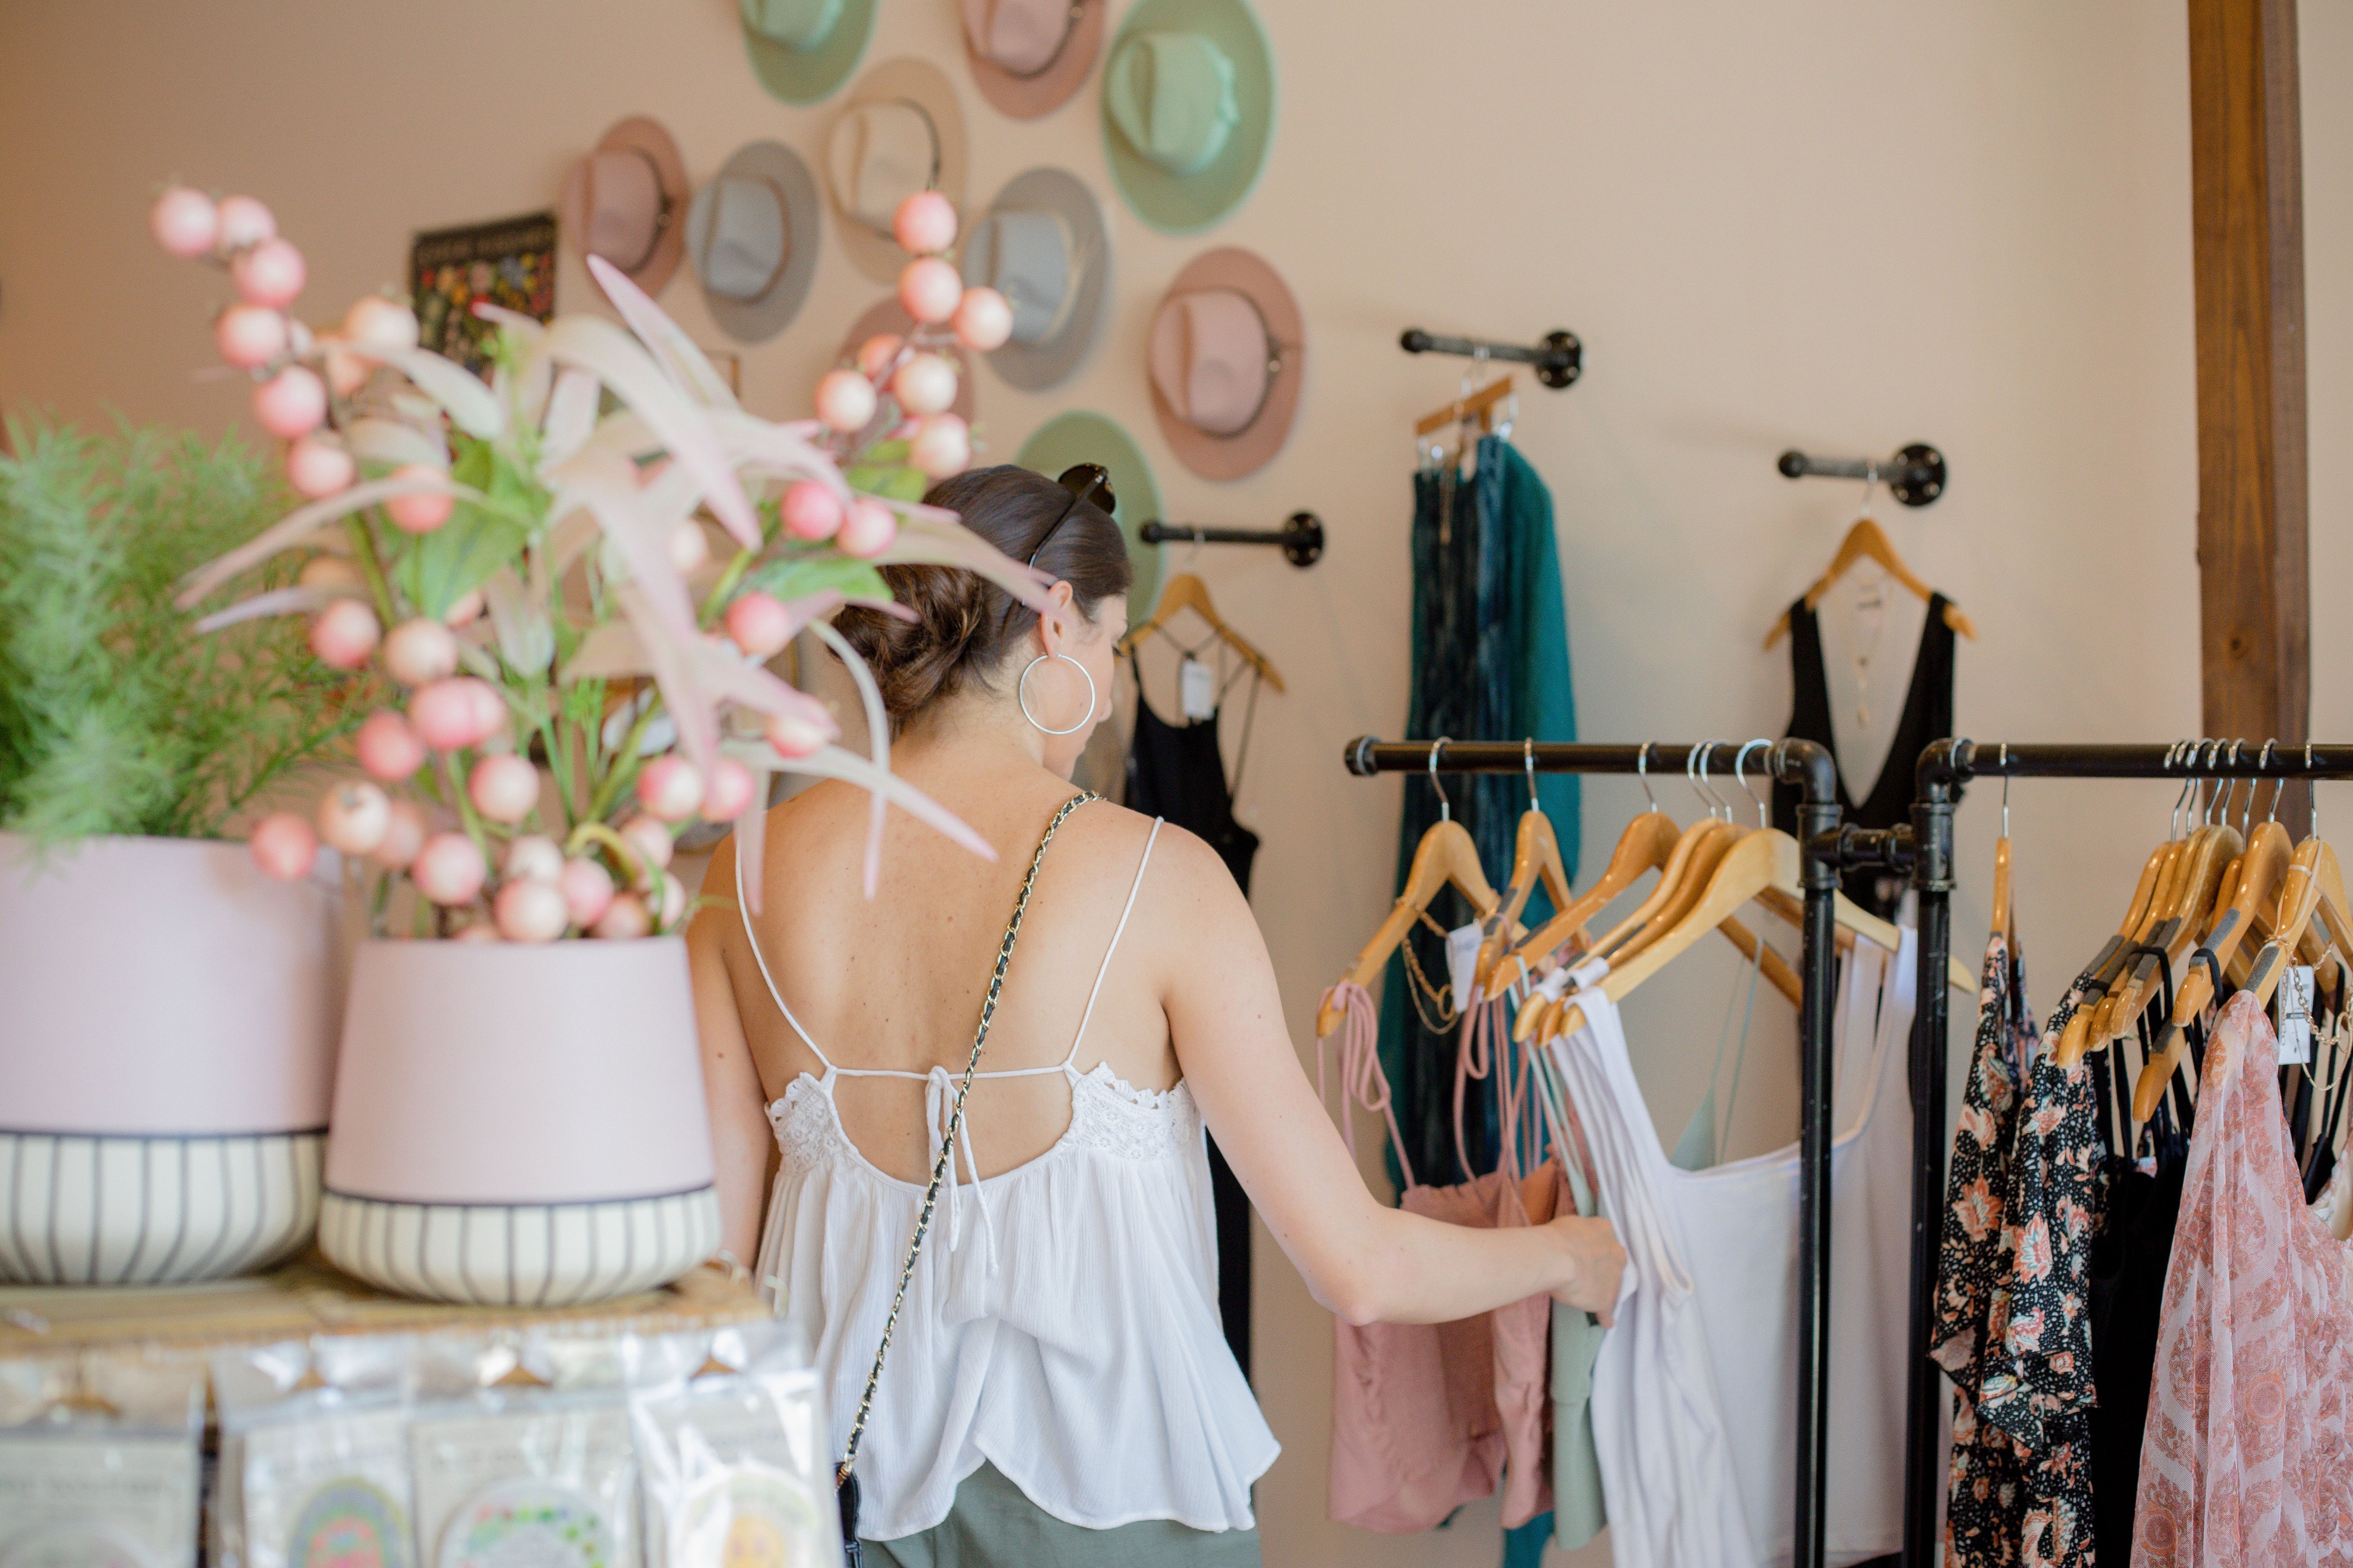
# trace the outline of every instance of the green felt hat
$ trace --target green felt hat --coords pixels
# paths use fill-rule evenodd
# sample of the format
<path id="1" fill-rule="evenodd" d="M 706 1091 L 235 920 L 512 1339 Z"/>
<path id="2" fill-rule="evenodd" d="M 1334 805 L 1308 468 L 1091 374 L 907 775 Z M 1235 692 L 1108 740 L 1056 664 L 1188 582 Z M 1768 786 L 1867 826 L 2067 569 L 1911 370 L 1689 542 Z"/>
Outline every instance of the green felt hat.
<path id="1" fill-rule="evenodd" d="M 1274 122 L 1275 84 L 1271 47 L 1247 0 L 1138 0 L 1127 14 L 1109 53 L 1103 75 L 1103 129 L 1113 181 L 1139 218 L 1161 231 L 1182 235 L 1205 229 L 1227 216 L 1246 199 L 1265 163 Z"/>
<path id="2" fill-rule="evenodd" d="M 1141 525 L 1163 518 L 1161 499 L 1146 458 L 1129 435 L 1113 420 L 1093 412 L 1076 411 L 1058 416 L 1032 434 L 1015 458 L 1018 465 L 1054 479 L 1073 464 L 1097 463 L 1109 472 L 1114 505 L 1109 510 L 1126 540 L 1134 578 L 1129 595 L 1130 621 L 1140 620 L 1155 602 L 1159 589 L 1162 547 L 1141 542 Z"/>
<path id="3" fill-rule="evenodd" d="M 747 54 L 754 72 L 767 90 L 781 100 L 796 104 L 814 103 L 829 96 L 849 78 L 861 57 L 872 29 L 877 0 L 738 0 Z"/>

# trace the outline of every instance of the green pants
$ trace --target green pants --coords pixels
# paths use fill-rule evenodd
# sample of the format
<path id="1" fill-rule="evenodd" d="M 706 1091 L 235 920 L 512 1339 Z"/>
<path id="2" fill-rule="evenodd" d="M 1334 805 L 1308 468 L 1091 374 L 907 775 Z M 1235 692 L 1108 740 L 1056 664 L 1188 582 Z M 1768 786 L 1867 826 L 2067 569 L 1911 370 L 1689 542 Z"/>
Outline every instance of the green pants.
<path id="1" fill-rule="evenodd" d="M 947 1519 L 929 1530 L 896 1540 L 862 1542 L 864 1562 L 878 1568 L 1261 1568 L 1261 1550 L 1256 1531 L 1203 1531 L 1169 1521 L 1142 1521 L 1106 1530 L 1092 1530 L 1058 1520 L 1037 1506 L 991 1464 L 987 1463 L 960 1485 Z"/>

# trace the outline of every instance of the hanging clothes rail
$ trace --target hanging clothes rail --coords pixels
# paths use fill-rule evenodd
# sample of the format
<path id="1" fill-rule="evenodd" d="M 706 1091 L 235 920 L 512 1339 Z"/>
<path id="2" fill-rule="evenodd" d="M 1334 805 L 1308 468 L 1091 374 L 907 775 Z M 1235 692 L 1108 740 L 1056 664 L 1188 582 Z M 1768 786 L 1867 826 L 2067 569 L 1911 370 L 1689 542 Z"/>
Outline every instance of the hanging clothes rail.
<path id="1" fill-rule="evenodd" d="M 1834 922 L 1841 835 L 1834 761 L 1827 749 L 1806 740 L 1775 742 L 1769 752 L 1771 776 L 1801 790 L 1799 816 L 1802 889 L 1801 1122 L 1799 1223 L 1800 1292 L 1797 1384 L 1794 1568 L 1823 1568 L 1827 1542 L 1824 1489 L 1827 1453 L 1828 1326 L 1831 1282 L 1830 1180 L 1832 1134 L 1831 1057 L 1836 953 Z M 1362 736 L 1346 745 L 1345 765 L 1358 777 L 1386 773 L 1633 774 L 1683 766 L 1697 769 L 1730 752 L 1723 742 L 1697 745 L 1424 741 L 1386 742 Z M 1936 985 L 1937 1011 L 1942 1017 L 1942 985 Z"/>
<path id="2" fill-rule="evenodd" d="M 1303 568 L 1316 563 L 1324 552 L 1325 541 L 1324 522 L 1314 513 L 1301 511 L 1293 513 L 1279 529 L 1266 530 L 1213 527 L 1151 521 L 1144 523 L 1138 532 L 1142 542 L 1148 544 L 1184 542 L 1279 546 L 1293 565 Z"/>
<path id="3" fill-rule="evenodd" d="M 1780 474 L 1791 479 L 1811 477 L 1840 478 L 1885 483 L 1900 503 L 1915 508 L 1930 504 L 1943 494 L 1949 479 L 1946 459 L 1939 450 L 1925 442 L 1905 446 L 1890 459 L 1822 458 L 1795 449 L 1785 450 L 1776 461 Z"/>
<path id="4" fill-rule="evenodd" d="M 1409 328 L 1400 334 L 1399 344 L 1409 353 L 1434 353 L 1486 360 L 1526 363 L 1535 367 L 1537 380 L 1551 389 L 1565 389 L 1581 375 L 1582 350 L 1580 340 L 1566 330 L 1555 330 L 1531 347 L 1461 337 L 1436 335 L 1418 328 Z"/>
<path id="5" fill-rule="evenodd" d="M 2275 743 L 2265 757 L 2261 744 L 2228 745 L 2015 743 L 1950 738 L 1933 742 L 1917 759 L 1912 824 L 1883 830 L 1842 829 L 1827 847 L 1839 869 L 1878 868 L 1909 873 L 1918 895 L 1918 961 L 1922 976 L 1943 973 L 1951 952 L 1950 897 L 1954 888 L 1954 810 L 1971 778 L 2353 780 L 2353 744 Z M 1926 1356 L 1942 1235 L 1948 1006 L 1943 984 L 1920 984 L 1910 1059 L 1915 1162 L 1913 1179 L 1904 1568 L 1930 1568 L 1937 1560 L 1936 1517 L 1943 1477 L 1937 1472 L 1943 1407 L 1938 1369 Z"/>

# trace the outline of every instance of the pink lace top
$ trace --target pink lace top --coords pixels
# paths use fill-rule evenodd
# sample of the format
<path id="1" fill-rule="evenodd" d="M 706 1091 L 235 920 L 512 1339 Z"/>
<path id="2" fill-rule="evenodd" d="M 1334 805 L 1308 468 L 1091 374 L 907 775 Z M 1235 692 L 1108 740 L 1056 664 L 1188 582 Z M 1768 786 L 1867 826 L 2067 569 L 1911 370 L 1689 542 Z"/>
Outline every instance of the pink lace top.
<path id="1" fill-rule="evenodd" d="M 2163 1299 L 2155 1373 L 2141 1455 L 2132 1568 L 2230 1568 L 2345 1562 L 2353 1552 L 2353 1457 L 2346 1441 L 2346 1395 L 2353 1373 L 2353 1290 L 2348 1290 L 2347 1249 L 2306 1205 L 2278 1093 L 2274 1033 L 2253 994 L 2242 992 L 2223 1010 L 2206 1062 Z"/>

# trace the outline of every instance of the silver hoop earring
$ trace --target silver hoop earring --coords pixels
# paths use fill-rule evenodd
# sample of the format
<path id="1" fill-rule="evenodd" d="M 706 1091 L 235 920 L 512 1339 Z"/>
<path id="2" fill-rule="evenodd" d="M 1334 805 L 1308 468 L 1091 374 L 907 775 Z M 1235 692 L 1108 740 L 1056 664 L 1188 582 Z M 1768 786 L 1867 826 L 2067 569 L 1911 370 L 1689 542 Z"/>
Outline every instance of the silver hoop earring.
<path id="1" fill-rule="evenodd" d="M 1026 666 L 1018 683 L 1017 693 L 1020 708 L 1026 720 L 1042 733 L 1058 736 L 1071 734 L 1083 728 L 1093 719 L 1098 698 L 1097 689 L 1090 673 L 1082 663 L 1070 656 L 1056 653 L 1039 656 Z M 1058 658 L 1072 664 L 1085 680 L 1089 694 L 1087 706 L 1082 718 L 1078 722 L 1065 729 L 1053 729 L 1040 723 L 1029 710 L 1027 695 L 1027 681 L 1031 672 L 1040 664 L 1047 662 L 1050 658 Z"/>

